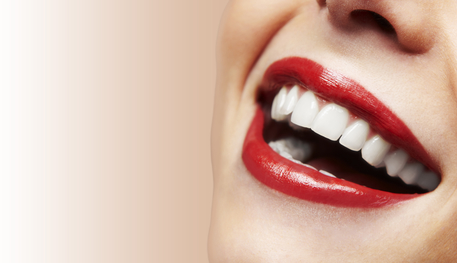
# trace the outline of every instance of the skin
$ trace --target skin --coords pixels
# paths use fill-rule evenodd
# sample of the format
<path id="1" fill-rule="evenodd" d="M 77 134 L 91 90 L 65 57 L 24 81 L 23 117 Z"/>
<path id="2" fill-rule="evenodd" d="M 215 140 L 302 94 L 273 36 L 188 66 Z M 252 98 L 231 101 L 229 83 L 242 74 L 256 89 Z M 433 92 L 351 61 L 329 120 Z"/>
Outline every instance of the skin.
<path id="1" fill-rule="evenodd" d="M 218 74 L 212 136 L 212 154 L 214 178 L 214 192 L 211 225 L 208 244 L 210 262 L 453 262 L 457 261 L 457 120 L 457 1 L 451 0 L 381 0 L 376 1 L 358 0 L 236 0 L 229 3 L 222 20 L 217 46 Z M 273 62 L 288 56 L 306 57 L 343 74 L 361 84 L 394 112 L 409 128 L 439 166 L 442 181 L 436 190 L 413 200 L 393 207 L 374 209 L 339 208 L 310 202 L 291 197 L 273 190 L 258 182 L 246 169 L 241 158 L 242 146 L 256 108 L 255 93 L 266 69 Z M 394 31 L 383 30 L 370 16 L 354 15 L 354 10 L 372 11 L 384 17 L 392 26 Z"/>

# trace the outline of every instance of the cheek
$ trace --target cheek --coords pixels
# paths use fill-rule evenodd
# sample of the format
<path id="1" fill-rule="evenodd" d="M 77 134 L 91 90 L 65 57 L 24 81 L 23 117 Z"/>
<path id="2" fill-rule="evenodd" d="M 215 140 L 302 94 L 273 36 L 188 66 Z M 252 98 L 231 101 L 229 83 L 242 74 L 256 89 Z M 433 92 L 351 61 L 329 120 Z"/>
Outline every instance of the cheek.
<path id="1" fill-rule="evenodd" d="M 429 229 L 428 233 L 424 233 L 423 238 L 425 241 L 423 247 L 429 248 L 423 251 L 429 259 L 434 259 L 434 262 L 456 262 L 457 252 L 455 249 L 457 246 L 457 212 L 455 208 L 457 205 L 457 200 L 454 198 L 447 203 L 447 206 L 437 213 L 435 222 L 433 222 L 433 226 Z"/>
<path id="2" fill-rule="evenodd" d="M 251 68 L 269 41 L 273 36 L 294 14 L 299 8 L 303 8 L 303 2 L 313 2 L 311 1 L 275 0 L 236 0 L 229 3 L 225 12 L 220 28 L 217 46 L 218 58 L 218 71 L 230 75 L 232 81 L 235 76 L 239 81 L 244 81 Z"/>
<path id="3" fill-rule="evenodd" d="M 303 2 L 314 3 L 309 0 L 304 1 L 290 0 L 234 0 L 229 3 L 225 11 L 219 28 L 217 44 L 217 84 L 215 100 L 214 115 L 212 131 L 213 165 L 218 166 L 218 161 L 221 157 L 217 153 L 222 146 L 221 138 L 226 130 L 237 123 L 236 112 L 240 102 L 246 79 L 254 64 L 270 40 L 277 32 L 294 14 L 299 7 L 303 8 Z"/>

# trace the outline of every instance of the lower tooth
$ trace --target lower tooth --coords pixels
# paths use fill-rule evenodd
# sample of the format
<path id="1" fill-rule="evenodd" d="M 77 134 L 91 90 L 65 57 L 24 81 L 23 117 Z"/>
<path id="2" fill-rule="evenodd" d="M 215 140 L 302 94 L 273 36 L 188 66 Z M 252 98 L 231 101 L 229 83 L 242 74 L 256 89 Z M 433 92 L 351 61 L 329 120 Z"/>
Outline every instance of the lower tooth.
<path id="1" fill-rule="evenodd" d="M 294 159 L 293 159 L 292 155 L 287 152 L 280 152 L 279 154 L 283 157 L 292 161 L 296 160 Z"/>
<path id="2" fill-rule="evenodd" d="M 332 174 L 324 170 L 319 170 L 319 172 L 327 176 L 335 178 L 337 177 Z"/>
<path id="3" fill-rule="evenodd" d="M 269 145 L 272 149 L 282 156 L 288 159 L 303 162 L 307 160 L 311 156 L 312 150 L 310 145 L 299 140 L 294 138 L 286 138 L 288 139 L 283 139 L 276 141 L 270 141 Z"/>
<path id="4" fill-rule="evenodd" d="M 307 167 L 317 171 L 318 170 L 314 167 L 310 165 L 301 163 L 303 165 Z"/>
<path id="5" fill-rule="evenodd" d="M 298 143 L 303 147 L 299 148 L 291 149 L 290 145 L 294 139 L 290 138 L 289 140 L 285 139 L 276 141 L 272 141 L 268 144 L 273 150 L 283 157 L 294 162 L 309 168 L 317 171 L 317 169 L 310 165 L 303 163 L 311 154 L 311 148 L 308 144 L 301 142 Z M 296 152 L 301 151 L 303 152 Z"/>

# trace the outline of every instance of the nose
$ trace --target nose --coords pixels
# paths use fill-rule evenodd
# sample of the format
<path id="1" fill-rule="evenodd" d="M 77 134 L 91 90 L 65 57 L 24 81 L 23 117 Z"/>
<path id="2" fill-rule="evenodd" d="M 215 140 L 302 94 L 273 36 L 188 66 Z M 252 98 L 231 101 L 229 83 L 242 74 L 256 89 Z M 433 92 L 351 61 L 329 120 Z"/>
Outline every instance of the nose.
<path id="1" fill-rule="evenodd" d="M 424 53 L 431 49 L 437 40 L 437 28 L 436 26 L 437 18 L 434 14 L 433 5 L 433 1 L 423 0 L 323 0 L 317 0 L 320 5 L 328 8 L 330 21 L 336 26 L 340 28 L 351 29 L 356 29 L 367 28 L 367 23 L 377 24 L 378 28 L 385 33 L 394 35 L 397 43 L 401 48 L 410 52 L 419 53 Z M 372 21 L 368 21 L 370 16 Z"/>

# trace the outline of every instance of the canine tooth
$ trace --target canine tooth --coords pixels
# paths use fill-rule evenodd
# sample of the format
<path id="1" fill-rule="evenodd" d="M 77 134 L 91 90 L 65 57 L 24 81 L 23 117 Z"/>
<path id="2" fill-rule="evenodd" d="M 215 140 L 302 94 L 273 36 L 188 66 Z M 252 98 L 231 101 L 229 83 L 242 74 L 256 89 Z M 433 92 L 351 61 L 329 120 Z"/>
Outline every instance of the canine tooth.
<path id="1" fill-rule="evenodd" d="M 271 111 L 271 117 L 272 119 L 276 119 L 277 117 L 276 111 L 278 102 L 277 96 L 275 96 L 275 97 L 272 104 Z"/>
<path id="2" fill-rule="evenodd" d="M 299 126 L 309 128 L 319 111 L 318 104 L 317 100 L 313 92 L 307 90 L 300 98 L 296 104 L 291 117 L 291 122 Z"/>
<path id="3" fill-rule="evenodd" d="M 435 172 L 427 171 L 422 173 L 421 173 L 417 179 L 417 185 L 418 185 L 424 189 L 431 191 L 435 189 L 439 184 L 439 179 Z"/>
<path id="4" fill-rule="evenodd" d="M 317 115 L 314 120 L 312 124 L 311 129 L 318 134 L 331 140 L 336 141 L 340 136 L 343 132 L 346 127 L 349 118 L 349 114 L 348 110 L 338 105 L 332 103 L 325 106 Z"/>
<path id="5" fill-rule="evenodd" d="M 383 160 L 390 147 L 390 143 L 386 142 L 381 136 L 377 135 L 375 135 L 369 140 L 365 143 L 362 149 L 362 158 L 366 161 L 373 166 L 376 166 L 380 164 Z"/>
<path id="6" fill-rule="evenodd" d="M 337 177 L 332 174 L 324 170 L 319 170 L 319 172 L 330 177 L 336 178 Z"/>
<path id="7" fill-rule="evenodd" d="M 298 90 L 299 90 L 298 86 L 294 86 L 289 92 L 286 97 L 284 102 L 279 109 L 280 113 L 287 115 L 291 113 L 294 109 L 296 103 L 298 99 Z"/>
<path id="8" fill-rule="evenodd" d="M 281 121 L 285 119 L 286 119 L 286 115 L 282 114 L 280 111 L 281 108 L 284 104 L 286 99 L 287 93 L 287 88 L 285 87 L 283 87 L 274 98 L 271 110 L 271 118 L 277 121 Z"/>
<path id="9" fill-rule="evenodd" d="M 409 158 L 409 155 L 404 151 L 400 149 L 397 150 L 387 155 L 384 160 L 386 167 L 387 173 L 391 176 L 395 176 L 402 170 L 406 163 Z"/>
<path id="10" fill-rule="evenodd" d="M 347 128 L 344 131 L 342 136 L 339 141 L 342 145 L 350 149 L 351 150 L 356 151 L 360 150 L 363 146 L 366 140 L 369 130 L 369 125 L 363 120 L 357 120 Z"/>
<path id="11" fill-rule="evenodd" d="M 425 167 L 421 164 L 417 162 L 407 164 L 399 173 L 398 176 L 407 184 L 411 184 L 415 183 L 419 176 L 423 171 Z"/>

